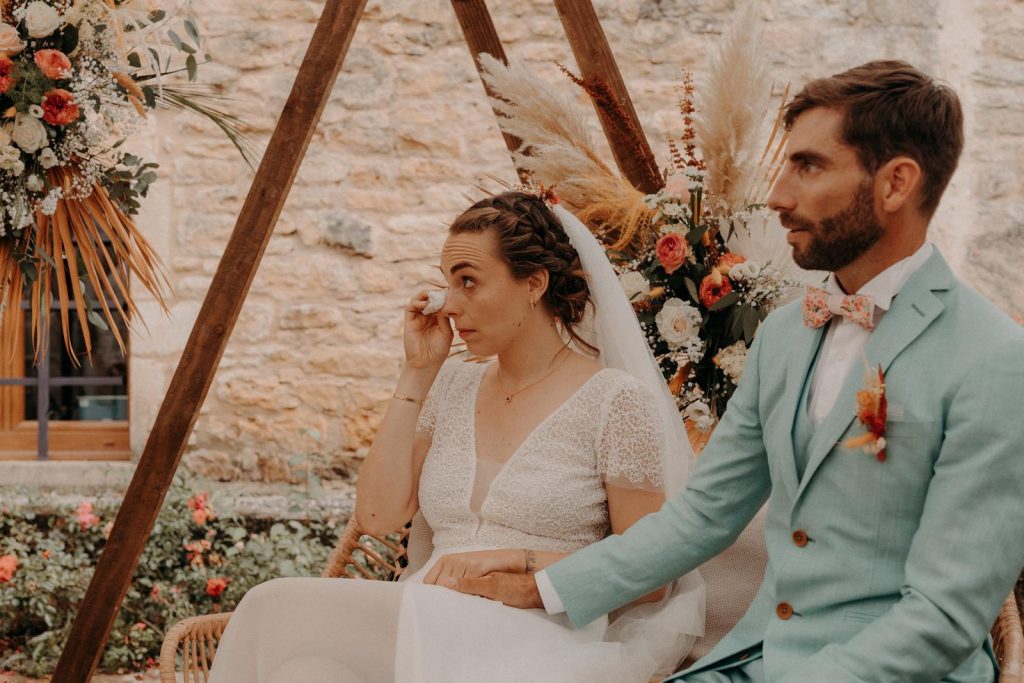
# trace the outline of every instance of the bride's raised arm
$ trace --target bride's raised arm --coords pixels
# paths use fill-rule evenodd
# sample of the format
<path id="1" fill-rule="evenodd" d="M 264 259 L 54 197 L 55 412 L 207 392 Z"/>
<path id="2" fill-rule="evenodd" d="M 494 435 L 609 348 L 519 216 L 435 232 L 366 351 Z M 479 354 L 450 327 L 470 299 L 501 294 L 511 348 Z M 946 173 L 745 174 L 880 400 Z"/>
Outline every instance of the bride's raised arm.
<path id="1" fill-rule="evenodd" d="M 430 447 L 434 406 L 424 404 L 450 349 L 453 337 L 450 320 L 440 312 L 425 316 L 421 312 L 428 303 L 427 291 L 421 291 L 405 307 L 404 342 L 406 359 L 395 392 L 360 471 L 357 484 L 356 513 L 361 529 L 370 534 L 386 534 L 400 528 L 414 516 L 418 508 L 418 484 L 424 459 Z"/>

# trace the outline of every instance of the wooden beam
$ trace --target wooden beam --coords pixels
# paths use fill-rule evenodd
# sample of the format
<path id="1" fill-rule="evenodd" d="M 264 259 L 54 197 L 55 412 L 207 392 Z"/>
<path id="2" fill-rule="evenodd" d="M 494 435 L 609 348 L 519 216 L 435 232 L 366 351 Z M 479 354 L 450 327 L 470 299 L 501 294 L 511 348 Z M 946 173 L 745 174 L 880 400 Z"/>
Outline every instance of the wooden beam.
<path id="1" fill-rule="evenodd" d="M 605 34 L 590 0 L 553 0 L 584 81 L 604 81 L 621 105 L 627 120 L 649 151 L 649 146 Z M 646 193 L 656 192 L 663 184 L 658 170 L 645 154 L 638 153 L 636 140 L 624 135 L 615 122 L 611 120 L 603 110 L 595 104 L 596 109 L 616 162 L 621 172 L 635 187 Z"/>
<path id="2" fill-rule="evenodd" d="M 267 148 L 185 348 L 70 633 L 52 680 L 64 683 L 85 683 L 95 670 L 142 551 L 152 529 L 245 298 L 337 76 L 367 0 L 327 0 L 289 96 Z"/>
<path id="3" fill-rule="evenodd" d="M 482 68 L 478 56 L 485 52 L 507 65 L 507 58 L 484 0 L 452 0 L 452 5 L 458 20 L 475 66 L 482 79 Z M 523 143 L 518 137 L 502 132 L 507 147 L 510 153 L 516 152 Z M 488 96 L 493 97 L 497 94 L 484 82 L 484 89 Z M 527 180 L 524 172 L 516 165 L 517 172 L 522 180 Z M 498 116 L 497 110 L 494 115 Z"/>

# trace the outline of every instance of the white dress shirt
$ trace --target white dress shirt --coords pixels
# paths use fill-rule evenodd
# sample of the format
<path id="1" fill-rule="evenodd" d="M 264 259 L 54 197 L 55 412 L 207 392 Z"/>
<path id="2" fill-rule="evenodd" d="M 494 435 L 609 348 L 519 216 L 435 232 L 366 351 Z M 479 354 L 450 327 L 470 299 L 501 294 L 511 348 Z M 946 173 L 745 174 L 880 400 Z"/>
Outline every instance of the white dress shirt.
<path id="1" fill-rule="evenodd" d="M 855 370 L 857 361 L 862 358 L 872 331 L 841 315 L 835 315 L 830 321 L 815 370 L 808 398 L 808 411 L 812 426 L 817 427 L 823 422 L 831 410 L 849 372 Z M 854 294 L 871 296 L 875 305 L 874 322 L 876 326 L 890 307 L 892 301 L 908 280 L 931 256 L 934 249 L 931 242 L 927 242 L 912 255 L 899 261 L 880 273 Z M 535 573 L 535 579 L 545 610 L 551 615 L 566 611 L 545 570 Z M 839 302 L 846 293 L 841 288 L 833 272 L 828 278 L 825 289 L 829 293 L 830 309 L 835 313 L 839 311 Z"/>

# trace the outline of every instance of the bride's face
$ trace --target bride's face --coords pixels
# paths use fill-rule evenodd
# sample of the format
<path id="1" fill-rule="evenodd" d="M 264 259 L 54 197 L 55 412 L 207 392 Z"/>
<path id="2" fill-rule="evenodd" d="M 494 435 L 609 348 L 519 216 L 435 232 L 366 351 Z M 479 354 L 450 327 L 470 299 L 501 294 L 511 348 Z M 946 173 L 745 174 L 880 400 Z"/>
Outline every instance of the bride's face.
<path id="1" fill-rule="evenodd" d="M 471 353 L 483 356 L 494 355 L 506 348 L 526 329 L 526 323 L 533 312 L 531 301 L 537 298 L 532 276 L 526 279 L 515 278 L 506 262 L 500 256 L 498 239 L 494 230 L 450 234 L 442 249 L 440 266 L 449 286 L 447 300 L 441 312 L 449 317 Z"/>

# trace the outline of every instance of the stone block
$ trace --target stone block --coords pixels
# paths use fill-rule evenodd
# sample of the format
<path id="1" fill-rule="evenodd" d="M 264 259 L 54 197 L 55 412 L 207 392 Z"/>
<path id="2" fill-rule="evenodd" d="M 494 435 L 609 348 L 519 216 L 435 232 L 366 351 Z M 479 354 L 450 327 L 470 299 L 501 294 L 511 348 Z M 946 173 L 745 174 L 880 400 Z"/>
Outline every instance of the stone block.
<path id="1" fill-rule="evenodd" d="M 298 304 L 287 307 L 282 311 L 279 326 L 284 329 L 332 328 L 338 325 L 342 319 L 342 315 L 336 306 L 325 304 L 310 304 Z"/>
<path id="2" fill-rule="evenodd" d="M 348 250 L 358 255 L 370 257 L 374 256 L 374 242 L 375 230 L 373 225 L 350 212 L 341 210 L 335 210 L 327 215 L 323 223 L 321 237 L 323 243 Z"/>
<path id="3" fill-rule="evenodd" d="M 184 464 L 193 475 L 212 480 L 224 482 L 238 480 L 243 474 L 242 470 L 226 452 L 201 449 L 186 453 L 183 458 Z"/>

